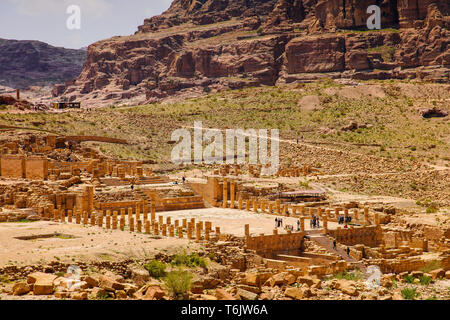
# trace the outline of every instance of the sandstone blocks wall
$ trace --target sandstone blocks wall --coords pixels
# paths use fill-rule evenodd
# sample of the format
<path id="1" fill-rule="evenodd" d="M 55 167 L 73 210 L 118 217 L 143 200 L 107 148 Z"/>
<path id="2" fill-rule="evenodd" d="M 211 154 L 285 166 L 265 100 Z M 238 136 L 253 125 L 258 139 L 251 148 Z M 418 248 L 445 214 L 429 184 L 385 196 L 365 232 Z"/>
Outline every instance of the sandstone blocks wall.
<path id="1" fill-rule="evenodd" d="M 282 234 L 266 235 L 262 235 L 254 237 L 250 237 L 250 236 L 246 238 L 246 247 L 251 250 L 255 250 L 259 254 L 265 256 L 269 256 L 276 252 L 288 251 L 293 250 L 300 250 L 303 246 L 303 239 L 306 233 L 304 232 L 299 232 L 301 233 Z"/>
<path id="2" fill-rule="evenodd" d="M 2 177 L 7 178 L 17 179 L 21 179 L 25 178 L 31 180 L 42 180 L 47 179 L 48 175 L 48 159 L 41 157 L 29 157 L 13 155 L 2 155 L 0 162 L 0 172 Z"/>
<path id="3" fill-rule="evenodd" d="M 25 178 L 25 159 L 24 157 L 16 156 L 2 156 L 1 161 L 1 176 L 7 178 L 11 178 L 20 179 Z"/>
<path id="4" fill-rule="evenodd" d="M 44 158 L 36 157 L 28 157 L 25 161 L 25 176 L 27 179 L 34 180 L 43 180 L 47 179 L 48 175 L 48 160 Z"/>
<path id="5" fill-rule="evenodd" d="M 352 245 L 363 244 L 370 247 L 374 247 L 380 245 L 382 242 L 382 231 L 380 226 L 370 226 L 372 227 L 352 228 L 348 229 L 344 229 L 328 230 L 328 234 L 334 238 L 340 243 L 351 246 Z"/>

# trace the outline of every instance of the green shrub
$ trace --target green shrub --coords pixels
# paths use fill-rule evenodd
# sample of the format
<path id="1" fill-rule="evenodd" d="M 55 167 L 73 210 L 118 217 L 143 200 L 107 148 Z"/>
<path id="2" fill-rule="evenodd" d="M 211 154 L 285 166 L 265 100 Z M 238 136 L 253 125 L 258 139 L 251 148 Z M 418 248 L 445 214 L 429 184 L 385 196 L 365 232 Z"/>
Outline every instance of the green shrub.
<path id="1" fill-rule="evenodd" d="M 338 273 L 333 276 L 333 278 L 339 279 L 343 279 L 356 281 L 362 279 L 362 275 L 361 271 L 357 270 L 353 271 L 355 272 L 346 272 L 346 271 Z"/>
<path id="2" fill-rule="evenodd" d="M 144 266 L 144 267 L 149 273 L 152 277 L 156 278 L 163 277 L 166 275 L 166 270 L 165 272 L 166 266 L 167 265 L 157 260 L 152 260 L 152 261 L 145 265 Z"/>
<path id="3" fill-rule="evenodd" d="M 199 267 L 206 267 L 207 263 L 205 258 L 201 257 L 196 253 L 188 255 L 186 254 L 180 254 L 175 256 L 171 262 L 172 265 L 179 266 L 184 266 L 192 268 Z"/>
<path id="4" fill-rule="evenodd" d="M 420 280 L 420 284 L 425 285 L 429 285 L 432 281 L 432 277 L 424 276 L 422 276 L 418 279 Z"/>
<path id="5" fill-rule="evenodd" d="M 402 290 L 401 293 L 404 299 L 411 300 L 412 300 L 418 296 L 418 293 L 417 293 L 415 288 L 406 288 Z"/>
<path id="6" fill-rule="evenodd" d="M 438 210 L 438 208 L 432 205 L 430 206 L 426 209 L 426 213 L 436 213 Z"/>
<path id="7" fill-rule="evenodd" d="M 165 283 L 167 287 L 174 296 L 187 293 L 191 286 L 192 276 L 189 272 L 181 270 L 177 270 L 179 271 L 173 271 L 167 274 L 167 275 L 164 280 Z"/>
<path id="8" fill-rule="evenodd" d="M 404 275 L 404 281 L 407 283 L 413 283 L 414 281 L 414 277 L 410 275 L 406 275 L 405 277 Z"/>

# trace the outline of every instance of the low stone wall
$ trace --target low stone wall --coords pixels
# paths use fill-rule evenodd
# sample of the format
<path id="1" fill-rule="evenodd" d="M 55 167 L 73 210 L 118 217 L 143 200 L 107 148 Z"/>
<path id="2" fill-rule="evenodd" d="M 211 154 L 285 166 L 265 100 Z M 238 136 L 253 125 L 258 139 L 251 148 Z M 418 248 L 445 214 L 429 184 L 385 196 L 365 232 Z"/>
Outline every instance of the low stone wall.
<path id="1" fill-rule="evenodd" d="M 337 242 L 346 245 L 350 246 L 359 244 L 363 244 L 370 247 L 375 247 L 382 244 L 382 230 L 380 226 L 372 226 L 368 227 L 367 226 L 354 228 L 344 229 L 339 228 L 335 230 L 328 230 L 327 234 L 336 239 Z"/>
<path id="2" fill-rule="evenodd" d="M 252 237 L 250 236 L 246 237 L 246 245 L 247 249 L 254 250 L 260 255 L 266 257 L 271 257 L 275 253 L 287 252 L 293 250 L 302 250 L 303 246 L 303 239 L 306 234 L 304 231 L 299 233 L 283 234 L 263 235 Z"/>

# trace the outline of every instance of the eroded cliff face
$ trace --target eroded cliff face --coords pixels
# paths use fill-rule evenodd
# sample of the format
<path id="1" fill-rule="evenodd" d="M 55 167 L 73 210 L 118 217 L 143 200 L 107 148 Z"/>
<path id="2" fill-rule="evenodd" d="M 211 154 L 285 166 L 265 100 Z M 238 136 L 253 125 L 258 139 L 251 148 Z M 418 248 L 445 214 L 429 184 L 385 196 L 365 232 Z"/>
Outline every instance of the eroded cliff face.
<path id="1" fill-rule="evenodd" d="M 167 11 L 161 15 L 146 20 L 134 35 L 126 37 L 116 37 L 95 43 L 89 47 L 87 59 L 80 77 L 73 82 L 55 86 L 53 92 L 55 96 L 63 95 L 72 100 L 107 103 L 130 99 L 137 103 L 154 101 L 173 96 L 199 94 L 204 91 L 297 81 L 308 81 L 321 78 L 390 79 L 418 78 L 429 81 L 449 82 L 450 50 L 450 27 L 449 6 L 446 0 L 386 0 L 382 1 L 354 0 L 175 0 Z M 382 9 L 382 30 L 372 31 L 365 30 L 368 16 L 366 7 L 377 3 Z"/>

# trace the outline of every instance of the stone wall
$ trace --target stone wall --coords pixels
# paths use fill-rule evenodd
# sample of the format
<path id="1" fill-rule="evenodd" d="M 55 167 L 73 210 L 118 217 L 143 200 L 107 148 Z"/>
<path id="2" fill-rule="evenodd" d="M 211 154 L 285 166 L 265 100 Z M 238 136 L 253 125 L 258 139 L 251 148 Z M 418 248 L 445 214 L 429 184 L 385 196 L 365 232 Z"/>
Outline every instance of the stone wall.
<path id="1" fill-rule="evenodd" d="M 327 234 L 336 239 L 337 242 L 346 245 L 350 246 L 359 244 L 363 244 L 370 247 L 375 247 L 382 244 L 382 230 L 380 226 L 373 226 L 367 227 L 363 227 L 344 229 L 339 228 L 335 230 L 328 230 Z"/>
<path id="2" fill-rule="evenodd" d="M 38 157 L 28 157 L 25 161 L 25 175 L 26 179 L 35 180 L 46 180 L 48 176 L 48 161 L 46 158 Z"/>
<path id="3" fill-rule="evenodd" d="M 5 178 L 20 179 L 25 178 L 31 180 L 43 180 L 47 179 L 48 175 L 48 160 L 43 157 L 38 157 L 34 156 L 28 157 L 20 155 L 2 155 L 0 162 L 0 175 Z"/>
<path id="4" fill-rule="evenodd" d="M 246 237 L 246 245 L 247 249 L 254 250 L 256 251 L 256 253 L 262 256 L 271 256 L 275 253 L 277 253 L 295 250 L 302 250 L 303 246 L 303 239 L 306 234 L 304 231 L 299 233 L 281 234 L 267 235 L 263 235 L 252 237 L 250 236 Z"/>
<path id="5" fill-rule="evenodd" d="M 22 156 L 7 155 L 3 155 L 1 158 L 1 165 L 0 163 L 1 175 L 2 177 L 9 178 L 20 179 L 25 178 L 25 158 Z"/>
<path id="6" fill-rule="evenodd" d="M 189 184 L 192 189 L 203 198 L 203 200 L 213 206 L 217 206 L 217 204 L 218 200 L 222 193 L 222 188 L 220 188 L 217 178 L 213 178 L 209 177 L 206 183 L 191 183 Z"/>

